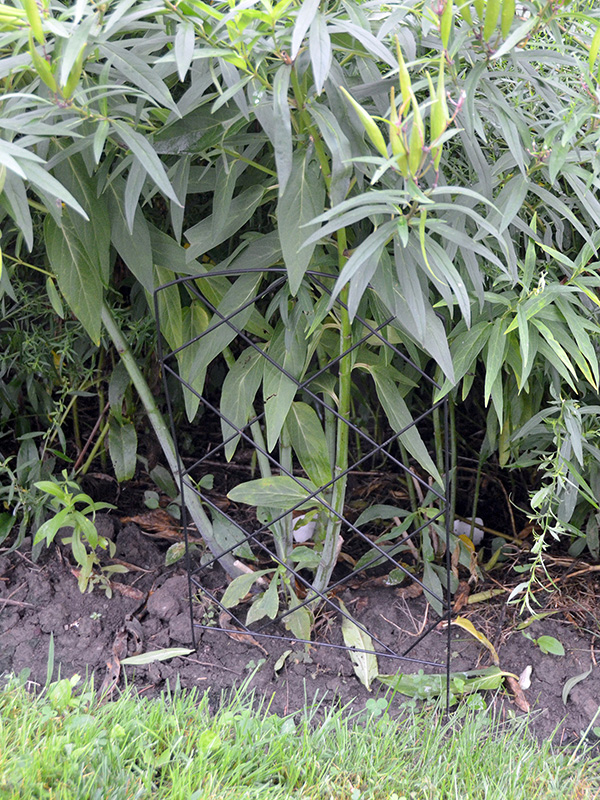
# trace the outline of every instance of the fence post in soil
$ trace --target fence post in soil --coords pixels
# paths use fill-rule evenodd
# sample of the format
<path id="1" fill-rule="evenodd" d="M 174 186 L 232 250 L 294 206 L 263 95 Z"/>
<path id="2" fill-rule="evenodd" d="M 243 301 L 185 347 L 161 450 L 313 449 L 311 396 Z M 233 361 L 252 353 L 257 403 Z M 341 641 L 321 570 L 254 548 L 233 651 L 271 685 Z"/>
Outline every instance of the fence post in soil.
<path id="1" fill-rule="evenodd" d="M 295 298 L 289 296 L 284 268 L 213 271 L 172 281 L 155 290 L 155 313 L 170 424 L 177 451 L 194 644 L 197 629 L 348 651 L 358 677 L 366 685 L 379 674 L 379 663 L 392 663 L 394 673 L 408 663 L 445 674 L 446 704 L 450 703 L 451 532 L 449 515 L 450 471 L 447 397 L 426 407 L 413 419 L 403 398 L 402 389 L 440 386 L 406 354 L 396 318 L 385 311 L 373 293 L 367 315 L 350 317 L 343 295 L 332 302 L 330 289 L 336 276 L 309 270 Z M 421 630 L 402 641 L 392 620 L 393 630 L 376 631 L 360 592 L 368 583 L 391 605 L 396 599 L 394 585 L 413 586 L 427 598 Z M 191 496 L 211 519 L 211 548 L 198 551 L 198 532 L 189 530 L 185 506 Z M 401 508 L 382 501 L 362 510 L 361 485 L 372 477 L 366 496 L 381 482 L 385 494 L 410 495 L 418 507 L 410 508 L 407 496 Z M 442 411 L 443 463 L 433 464 L 418 428 L 438 422 Z M 428 657 L 426 639 L 446 620 L 445 659 Z M 174 412 L 176 392 L 182 392 L 188 419 L 201 418 L 188 432 L 185 453 L 180 421 Z M 184 298 L 187 303 L 179 333 L 175 334 L 168 312 Z M 343 622 L 333 634 L 321 624 L 334 616 Z M 233 562 L 236 570 L 228 584 L 220 570 Z M 379 534 L 373 523 L 394 520 Z M 374 428 L 373 417 L 380 421 L 386 412 L 382 429 Z M 372 394 L 366 392 L 365 378 L 371 379 Z M 411 493 L 398 491 L 403 480 Z M 357 668 L 358 653 L 365 662 Z"/>

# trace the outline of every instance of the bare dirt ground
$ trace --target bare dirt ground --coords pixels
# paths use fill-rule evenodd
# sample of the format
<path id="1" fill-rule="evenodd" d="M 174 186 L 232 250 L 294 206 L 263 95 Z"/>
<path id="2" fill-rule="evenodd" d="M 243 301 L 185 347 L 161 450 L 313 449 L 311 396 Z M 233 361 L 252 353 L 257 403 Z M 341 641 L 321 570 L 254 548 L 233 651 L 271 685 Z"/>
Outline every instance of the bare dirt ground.
<path id="1" fill-rule="evenodd" d="M 362 710 L 370 700 L 391 695 L 377 679 L 369 693 L 357 678 L 347 652 L 327 645 L 343 645 L 339 616 L 330 611 L 320 620 L 312 647 L 271 639 L 245 637 L 209 630 L 219 613 L 197 596 L 192 606 L 195 621 L 210 625 L 207 630 L 197 629 L 197 648 L 187 656 L 139 667 L 121 666 L 118 660 L 133 652 L 192 646 L 188 584 L 181 562 L 165 568 L 165 553 L 169 543 L 144 532 L 137 524 L 102 515 L 102 533 L 113 537 L 117 547 L 116 557 L 129 565 L 129 573 L 117 576 L 111 600 L 99 589 L 81 595 L 65 548 L 57 547 L 43 554 L 37 563 L 32 563 L 29 540 L 16 552 L 0 551 L 0 675 L 30 669 L 30 680 L 41 685 L 45 682 L 51 633 L 54 641 L 56 672 L 67 678 L 75 673 L 94 676 L 95 685 L 115 686 L 112 697 L 127 680 L 142 696 L 152 696 L 168 685 L 209 691 L 216 704 L 223 693 L 244 683 L 268 701 L 271 712 L 283 714 L 294 712 L 316 697 Z M 552 614 L 528 626 L 524 631 L 516 629 L 523 620 L 503 597 L 465 607 L 459 612 L 496 646 L 501 668 L 518 676 L 531 666 L 531 686 L 523 693 L 532 710 L 532 728 L 539 737 L 550 737 L 556 730 L 557 745 L 577 740 L 596 714 L 600 700 L 600 674 L 593 645 L 600 634 L 595 615 L 576 613 L 572 585 L 568 596 L 552 595 Z M 373 634 L 397 650 L 406 648 L 433 617 L 423 597 L 409 597 L 404 590 L 377 586 L 372 581 L 339 595 L 349 610 Z M 490 666 L 490 652 L 464 630 L 452 626 L 452 672 Z M 447 631 L 438 627 L 413 649 L 411 657 L 444 663 Z M 522 714 L 507 688 L 481 695 L 502 714 Z M 379 657 L 379 672 L 411 674 L 423 668 L 412 662 Z M 535 640 L 549 635 L 563 643 L 564 655 L 545 654 Z M 597 572 L 585 576 L 586 597 L 599 595 Z M 226 585 L 226 577 L 216 567 L 210 579 L 214 586 Z M 588 675 L 571 688 L 563 702 L 565 683 L 589 671 Z M 389 702 L 398 708 L 409 699 L 397 693 Z"/>

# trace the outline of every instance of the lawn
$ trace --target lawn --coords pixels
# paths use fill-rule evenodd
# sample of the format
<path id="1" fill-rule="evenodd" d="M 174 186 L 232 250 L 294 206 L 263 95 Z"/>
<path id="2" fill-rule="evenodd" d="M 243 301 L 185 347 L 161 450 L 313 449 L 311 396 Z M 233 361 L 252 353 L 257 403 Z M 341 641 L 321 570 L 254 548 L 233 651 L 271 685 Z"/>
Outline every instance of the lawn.
<path id="1" fill-rule="evenodd" d="M 595 798 L 600 796 L 600 763 L 584 743 L 565 752 L 549 741 L 537 742 L 529 731 L 526 718 L 498 722 L 489 712 L 461 706 L 447 719 L 433 707 L 417 710 L 408 706 L 404 720 L 392 720 L 382 705 L 374 702 L 369 710 L 357 714 L 350 708 L 330 708 L 325 700 L 301 713 L 284 717 L 271 714 L 267 703 L 256 704 L 243 688 L 213 708 L 207 694 L 172 692 L 156 699 L 143 699 L 126 692 L 116 702 L 98 703 L 89 684 L 81 688 L 68 679 L 53 682 L 37 694 L 30 692 L 24 678 L 11 678 L 0 693 L 0 798 L 49 798 L 53 800 L 151 798 L 193 800 L 304 798 L 315 800 L 417 800 L 451 798 L 512 800 L 542 798 Z"/>

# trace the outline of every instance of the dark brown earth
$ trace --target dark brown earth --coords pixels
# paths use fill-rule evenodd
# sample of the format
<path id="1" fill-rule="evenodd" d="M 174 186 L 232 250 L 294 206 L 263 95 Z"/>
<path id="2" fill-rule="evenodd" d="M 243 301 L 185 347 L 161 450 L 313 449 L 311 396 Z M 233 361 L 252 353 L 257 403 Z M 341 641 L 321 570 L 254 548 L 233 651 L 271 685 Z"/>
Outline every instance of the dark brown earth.
<path id="1" fill-rule="evenodd" d="M 165 568 L 165 553 L 169 543 L 143 532 L 138 525 L 103 516 L 98 519 L 102 534 L 113 536 L 117 546 L 116 557 L 132 566 L 126 575 L 118 575 L 112 600 L 97 587 L 92 593 L 80 594 L 66 549 L 61 546 L 44 553 L 36 564 L 31 561 L 31 543 L 26 540 L 18 552 L 0 551 L 0 675 L 30 670 L 29 680 L 39 685 L 45 683 L 51 634 L 54 641 L 55 676 L 94 675 L 96 688 L 106 679 L 108 661 L 116 678 L 114 646 L 122 657 L 136 646 L 136 635 L 143 652 L 172 647 L 192 647 L 187 577 L 180 563 Z M 271 713 L 292 713 L 317 697 L 363 709 L 370 700 L 385 696 L 385 687 L 376 680 L 369 693 L 356 677 L 348 653 L 332 647 L 294 645 L 282 640 L 256 639 L 257 644 L 210 630 L 198 630 L 198 646 L 191 655 L 140 667 L 122 666 L 114 697 L 126 680 L 145 696 L 154 695 L 168 685 L 207 690 L 216 704 L 224 691 L 243 685 L 268 701 Z M 554 613 L 525 629 L 533 639 L 552 635 L 564 645 L 565 656 L 545 654 L 516 627 L 524 619 L 501 598 L 468 606 L 459 613 L 496 645 L 501 667 L 519 676 L 528 665 L 532 667 L 531 686 L 524 694 L 533 711 L 531 724 L 538 737 L 549 737 L 555 732 L 558 745 L 577 740 L 593 719 L 600 702 L 600 671 L 593 646 L 600 632 L 596 628 L 585 630 L 575 624 L 568 603 L 554 605 Z M 366 584 L 362 589 L 346 590 L 340 596 L 350 611 L 370 632 L 396 649 L 406 648 L 425 623 L 433 618 L 422 596 L 409 598 L 399 590 Z M 452 627 L 451 668 L 453 672 L 491 665 L 489 651 L 461 629 Z M 412 657 L 444 663 L 446 631 L 437 628 L 410 653 Z M 333 611 L 320 621 L 316 636 L 319 643 L 342 645 L 339 620 Z M 482 698 L 502 715 L 521 714 L 507 690 L 483 693 Z M 416 673 L 420 665 L 379 657 L 379 672 Z M 193 605 L 195 620 L 206 623 L 217 621 L 219 612 L 198 599 Z M 562 698 L 566 681 L 591 669 L 591 673 L 570 691 L 565 705 Z M 594 571 L 588 579 L 588 595 L 599 595 Z M 391 711 L 410 699 L 398 694 L 391 699 Z M 215 569 L 210 582 L 226 586 L 226 578 Z"/>

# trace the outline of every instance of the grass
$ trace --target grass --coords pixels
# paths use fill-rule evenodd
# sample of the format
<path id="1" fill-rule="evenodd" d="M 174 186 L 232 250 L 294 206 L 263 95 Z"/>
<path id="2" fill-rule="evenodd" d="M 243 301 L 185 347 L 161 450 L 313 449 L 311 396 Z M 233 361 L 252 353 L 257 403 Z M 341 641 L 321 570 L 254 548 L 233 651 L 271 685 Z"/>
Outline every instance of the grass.
<path id="1" fill-rule="evenodd" d="M 51 800 L 131 800 L 144 797 L 165 800 L 272 800 L 290 798 L 317 800 L 511 800 L 549 798 L 581 800 L 600 797 L 600 763 L 581 750 L 576 753 L 555 752 L 550 742 L 538 744 L 528 732 L 526 721 L 495 722 L 489 713 L 461 707 L 448 722 L 436 711 L 410 711 L 403 722 L 394 721 L 376 702 L 370 712 L 353 713 L 348 709 L 328 709 L 323 703 L 294 716 L 280 717 L 270 713 L 267 706 L 252 708 L 252 697 L 241 690 L 212 714 L 207 694 L 175 692 L 151 701 L 125 694 L 115 702 L 98 704 L 89 685 L 80 692 L 66 679 L 49 684 L 38 696 L 28 693 L 24 677 L 11 679 L 0 693 L 0 798 Z"/>

